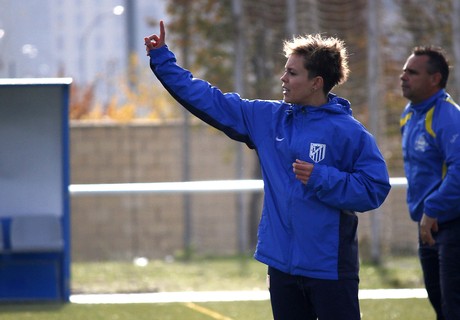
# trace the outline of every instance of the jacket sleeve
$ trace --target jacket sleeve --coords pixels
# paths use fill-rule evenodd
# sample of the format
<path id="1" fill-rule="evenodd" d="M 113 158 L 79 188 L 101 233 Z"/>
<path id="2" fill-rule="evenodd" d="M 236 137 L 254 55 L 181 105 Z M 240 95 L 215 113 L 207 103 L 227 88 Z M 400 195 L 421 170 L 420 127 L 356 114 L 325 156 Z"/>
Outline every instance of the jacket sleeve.
<path id="1" fill-rule="evenodd" d="M 311 188 L 314 192 L 320 201 L 342 210 L 349 210 L 361 212 L 372 210 L 378 207 L 383 203 L 391 188 L 386 164 L 372 136 L 366 132 L 363 136 L 363 143 L 354 164 L 351 172 L 347 172 L 341 171 L 334 167 L 319 164 L 315 164 L 311 177 L 307 184 L 307 188 Z"/>
<path id="2" fill-rule="evenodd" d="M 250 104 L 247 100 L 242 100 L 238 94 L 234 93 L 223 93 L 217 88 L 205 81 L 194 77 L 189 71 L 184 69 L 177 65 L 175 56 L 165 45 L 163 47 L 150 51 L 150 66 L 152 70 L 161 83 L 170 94 L 175 99 L 184 107 L 193 114 L 210 125 L 221 131 L 234 140 L 246 143 L 250 148 L 254 148 L 254 145 L 250 138 L 246 124 L 247 120 L 243 111 L 244 107 Z"/>
<path id="3" fill-rule="evenodd" d="M 458 211 L 460 208 L 460 111 L 459 107 L 453 104 L 446 104 L 441 108 L 437 107 L 439 111 L 434 129 L 436 136 L 436 142 L 445 161 L 442 181 L 439 187 L 426 198 L 424 203 L 425 213 L 432 218 L 437 218 L 445 213 L 454 210 Z"/>

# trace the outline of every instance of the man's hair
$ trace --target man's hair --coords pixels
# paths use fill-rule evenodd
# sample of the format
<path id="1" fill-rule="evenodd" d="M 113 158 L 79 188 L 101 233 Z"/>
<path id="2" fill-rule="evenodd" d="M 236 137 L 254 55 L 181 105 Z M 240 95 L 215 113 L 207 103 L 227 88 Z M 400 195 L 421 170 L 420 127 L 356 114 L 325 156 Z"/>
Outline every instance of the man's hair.
<path id="1" fill-rule="evenodd" d="M 289 41 L 284 41 L 284 53 L 287 58 L 294 53 L 304 57 L 304 67 L 308 70 L 309 78 L 320 76 L 323 78 L 324 84 L 323 90 L 327 95 L 334 86 L 344 83 L 347 80 L 349 72 L 348 61 L 348 57 L 344 42 L 342 40 L 332 37 L 324 37 L 319 34 L 314 35 L 308 35 L 301 37 L 296 37 Z"/>
<path id="2" fill-rule="evenodd" d="M 416 56 L 420 56 L 424 55 L 428 56 L 427 71 L 429 74 L 433 74 L 439 72 L 442 77 L 439 85 L 442 89 L 446 87 L 449 75 L 449 63 L 445 53 L 443 49 L 439 47 L 431 46 L 418 46 L 413 49 L 412 53 Z"/>

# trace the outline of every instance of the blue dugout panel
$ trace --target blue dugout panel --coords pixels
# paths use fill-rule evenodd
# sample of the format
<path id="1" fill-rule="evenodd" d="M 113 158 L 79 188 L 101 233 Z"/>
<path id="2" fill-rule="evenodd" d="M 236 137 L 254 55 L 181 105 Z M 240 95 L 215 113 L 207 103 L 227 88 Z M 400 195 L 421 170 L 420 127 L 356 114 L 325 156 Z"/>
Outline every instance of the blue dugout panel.
<path id="1" fill-rule="evenodd" d="M 69 162 L 69 126 L 68 115 L 71 78 L 57 78 L 55 79 L 0 79 L 0 302 L 49 301 L 69 301 L 70 291 L 70 199 L 68 187 L 70 183 Z"/>

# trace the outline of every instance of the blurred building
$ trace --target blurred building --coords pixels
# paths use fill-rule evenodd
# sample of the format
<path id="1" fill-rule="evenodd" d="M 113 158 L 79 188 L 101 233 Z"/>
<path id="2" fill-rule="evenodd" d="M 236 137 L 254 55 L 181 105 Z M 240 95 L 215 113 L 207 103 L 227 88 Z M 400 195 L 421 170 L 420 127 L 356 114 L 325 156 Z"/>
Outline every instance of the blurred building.
<path id="1" fill-rule="evenodd" d="M 130 52 L 142 62 L 145 57 L 143 37 L 156 31 L 148 23 L 165 18 L 166 0 L 7 0 L 0 0 L 0 78 L 49 77 L 72 77 L 75 83 L 80 85 L 97 84 L 98 92 L 106 95 L 120 77 L 126 77 L 128 68 Z"/>

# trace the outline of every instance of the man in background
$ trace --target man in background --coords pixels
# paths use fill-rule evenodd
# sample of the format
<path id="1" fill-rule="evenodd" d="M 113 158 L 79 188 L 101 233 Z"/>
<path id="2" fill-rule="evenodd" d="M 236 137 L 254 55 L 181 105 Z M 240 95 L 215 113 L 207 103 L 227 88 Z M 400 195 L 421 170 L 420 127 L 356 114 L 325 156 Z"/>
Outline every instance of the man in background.
<path id="1" fill-rule="evenodd" d="M 460 319 L 460 108 L 445 90 L 449 74 L 449 64 L 442 49 L 435 47 L 415 47 L 406 62 L 400 77 L 403 96 L 409 100 L 401 118 L 402 145 L 405 171 L 408 180 L 407 203 L 411 218 L 419 224 L 419 256 L 423 270 L 424 280 L 429 299 L 437 315 L 437 319 Z"/>

